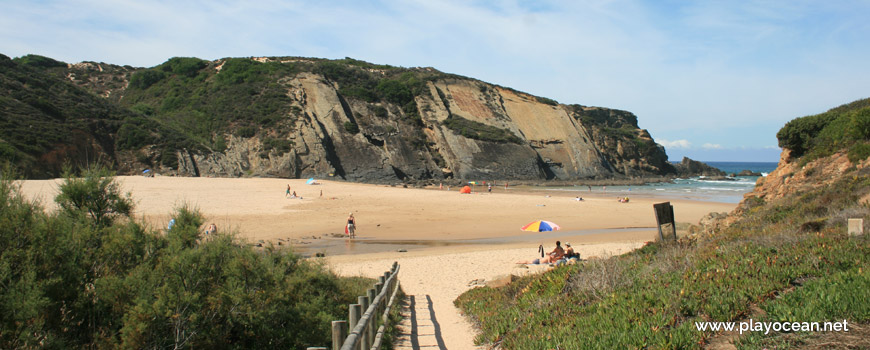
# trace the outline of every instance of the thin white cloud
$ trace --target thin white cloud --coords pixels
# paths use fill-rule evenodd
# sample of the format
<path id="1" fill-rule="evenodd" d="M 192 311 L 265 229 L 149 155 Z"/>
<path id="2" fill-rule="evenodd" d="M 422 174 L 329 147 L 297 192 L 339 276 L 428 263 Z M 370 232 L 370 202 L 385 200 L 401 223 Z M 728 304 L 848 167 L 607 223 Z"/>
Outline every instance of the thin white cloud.
<path id="1" fill-rule="evenodd" d="M 692 148 L 691 142 L 687 140 L 683 139 L 679 140 L 671 141 L 663 139 L 659 139 L 657 142 L 666 148 L 671 149 L 688 149 Z"/>
<path id="2" fill-rule="evenodd" d="M 702 148 L 707 149 L 723 149 L 723 147 L 719 144 L 706 143 L 702 145 Z"/>

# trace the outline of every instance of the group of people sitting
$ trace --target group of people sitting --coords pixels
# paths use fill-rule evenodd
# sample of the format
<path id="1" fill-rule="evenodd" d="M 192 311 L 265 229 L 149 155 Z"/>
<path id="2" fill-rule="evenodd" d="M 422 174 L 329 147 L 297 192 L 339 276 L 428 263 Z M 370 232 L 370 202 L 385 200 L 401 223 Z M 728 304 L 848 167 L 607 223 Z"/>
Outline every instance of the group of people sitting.
<path id="1" fill-rule="evenodd" d="M 565 243 L 566 248 L 563 249 L 560 241 L 556 241 L 556 245 L 555 249 L 539 259 L 537 258 L 532 260 L 516 262 L 519 264 L 555 264 L 559 265 L 572 262 L 576 262 L 580 257 L 579 253 L 576 253 L 569 242 Z M 542 246 L 538 248 L 543 252 L 543 248 Z"/>
<path id="2" fill-rule="evenodd" d="M 628 203 L 630 199 L 628 198 L 630 197 L 621 197 L 617 200 L 621 203 Z"/>

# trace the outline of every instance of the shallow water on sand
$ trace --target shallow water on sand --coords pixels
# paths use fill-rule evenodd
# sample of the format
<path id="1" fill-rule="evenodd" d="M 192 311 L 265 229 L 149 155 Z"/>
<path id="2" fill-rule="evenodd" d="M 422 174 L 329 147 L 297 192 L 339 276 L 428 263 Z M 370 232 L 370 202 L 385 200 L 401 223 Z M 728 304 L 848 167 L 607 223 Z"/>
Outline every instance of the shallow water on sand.
<path id="1" fill-rule="evenodd" d="M 435 247 L 504 244 L 528 242 L 538 244 L 538 242 L 582 236 L 616 234 L 630 232 L 653 232 L 656 228 L 648 227 L 641 227 L 637 228 L 624 228 L 551 231 L 514 236 L 461 240 L 394 240 L 372 239 L 362 237 L 354 239 L 340 238 L 326 238 L 308 241 L 303 244 L 294 245 L 294 251 L 305 257 L 310 257 L 322 252 L 325 256 L 363 254 L 385 252 L 396 252 L 401 250 L 412 251 Z"/>

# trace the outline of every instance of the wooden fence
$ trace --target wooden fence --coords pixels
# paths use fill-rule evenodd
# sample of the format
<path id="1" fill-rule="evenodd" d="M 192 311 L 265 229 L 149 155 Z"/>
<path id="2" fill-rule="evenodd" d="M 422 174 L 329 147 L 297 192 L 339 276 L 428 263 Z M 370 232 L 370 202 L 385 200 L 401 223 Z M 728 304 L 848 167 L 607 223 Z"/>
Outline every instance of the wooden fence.
<path id="1" fill-rule="evenodd" d="M 383 276 L 379 276 L 374 288 L 369 289 L 366 296 L 359 296 L 357 304 L 350 304 L 348 321 L 342 320 L 332 322 L 332 350 L 360 350 L 379 349 L 389 318 L 390 312 L 396 301 L 396 296 L 399 289 L 398 273 L 400 266 L 395 261 L 390 270 L 385 272 Z M 326 350 L 326 347 L 309 347 L 308 350 Z M 378 315 L 382 315 L 379 320 Z"/>

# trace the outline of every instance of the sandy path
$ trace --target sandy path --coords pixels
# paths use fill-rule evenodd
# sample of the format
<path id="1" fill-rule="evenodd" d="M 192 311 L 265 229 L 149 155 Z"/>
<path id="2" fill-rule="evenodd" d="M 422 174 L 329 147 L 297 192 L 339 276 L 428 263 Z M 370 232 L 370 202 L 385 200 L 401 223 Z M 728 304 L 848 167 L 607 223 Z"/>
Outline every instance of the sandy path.
<path id="1" fill-rule="evenodd" d="M 470 281 L 489 281 L 496 277 L 510 274 L 519 275 L 541 272 L 548 267 L 539 265 L 528 268 L 515 264 L 516 261 L 534 258 L 534 248 L 505 248 L 493 246 L 482 250 L 459 249 L 459 253 L 441 249 L 418 254 L 384 253 L 364 255 L 345 255 L 328 258 L 329 263 L 335 271 L 343 275 L 381 276 L 390 267 L 393 261 L 398 261 L 401 267 L 399 275 L 400 282 L 406 294 L 417 304 L 416 319 L 417 330 L 411 328 L 412 319 L 407 319 L 403 327 L 403 337 L 399 338 L 398 349 L 412 349 L 414 344 L 421 348 L 439 348 L 439 342 L 446 349 L 475 349 L 473 326 L 452 303 L 461 294 L 471 288 Z M 643 244 L 637 243 L 606 243 L 573 246 L 584 257 L 600 257 L 623 253 L 639 247 Z"/>

